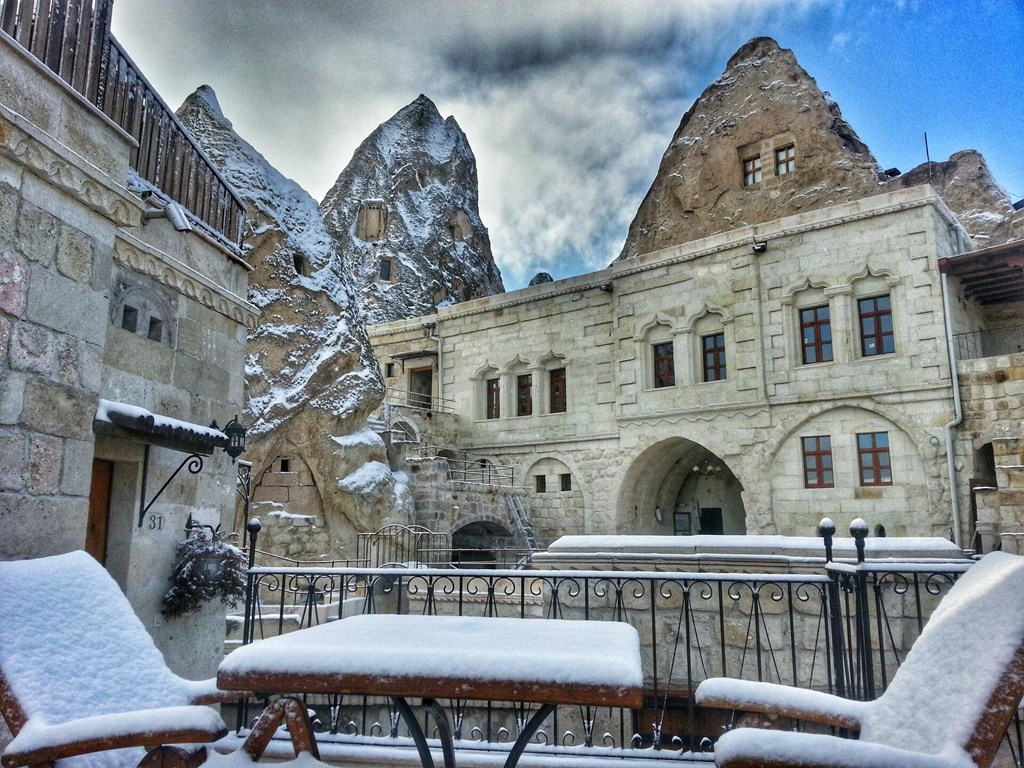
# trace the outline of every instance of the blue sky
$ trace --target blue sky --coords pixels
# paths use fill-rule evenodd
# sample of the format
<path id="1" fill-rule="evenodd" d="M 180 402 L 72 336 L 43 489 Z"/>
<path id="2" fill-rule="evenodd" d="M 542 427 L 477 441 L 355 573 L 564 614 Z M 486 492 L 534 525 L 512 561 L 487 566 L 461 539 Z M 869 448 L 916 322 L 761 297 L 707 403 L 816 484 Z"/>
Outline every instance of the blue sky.
<path id="1" fill-rule="evenodd" d="M 560 278 L 604 267 L 618 254 L 630 223 L 683 114 L 744 42 L 759 34 L 774 37 L 840 105 L 844 115 L 884 168 L 909 169 L 925 160 L 925 132 L 933 161 L 963 149 L 978 149 L 1012 200 L 1024 199 L 1024 0 L 535 0 L 528 2 L 469 0 L 116 0 L 112 30 L 172 108 L 202 83 L 211 85 L 237 131 L 284 173 L 321 200 L 363 138 L 422 92 L 461 124 L 477 157 L 483 219 L 507 288 L 521 288 L 539 270 Z"/>

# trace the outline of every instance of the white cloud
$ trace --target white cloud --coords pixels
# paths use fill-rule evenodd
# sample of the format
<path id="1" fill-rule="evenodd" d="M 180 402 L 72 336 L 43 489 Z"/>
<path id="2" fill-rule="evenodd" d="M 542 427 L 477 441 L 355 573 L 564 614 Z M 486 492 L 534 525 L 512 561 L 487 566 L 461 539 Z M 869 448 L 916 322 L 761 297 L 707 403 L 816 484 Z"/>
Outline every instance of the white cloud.
<path id="1" fill-rule="evenodd" d="M 212 3 L 204 0 L 121 0 L 115 5 L 114 34 L 137 33 L 146 46 L 128 49 L 172 106 L 200 84 L 209 82 L 236 129 L 285 175 L 293 178 L 321 199 L 362 140 L 380 123 L 424 92 L 459 122 L 477 156 L 483 221 L 491 231 L 493 252 L 509 287 L 521 286 L 539 269 L 561 277 L 605 266 L 618 253 L 635 210 L 653 179 L 662 154 L 683 113 L 704 85 L 719 74 L 732 51 L 777 14 L 790 20 L 825 0 L 676 0 L 656 3 L 638 0 L 538 0 L 524 5 L 453 0 L 414 3 L 394 2 Z M 151 35 L 153 19 L 161 19 L 160 35 Z"/>

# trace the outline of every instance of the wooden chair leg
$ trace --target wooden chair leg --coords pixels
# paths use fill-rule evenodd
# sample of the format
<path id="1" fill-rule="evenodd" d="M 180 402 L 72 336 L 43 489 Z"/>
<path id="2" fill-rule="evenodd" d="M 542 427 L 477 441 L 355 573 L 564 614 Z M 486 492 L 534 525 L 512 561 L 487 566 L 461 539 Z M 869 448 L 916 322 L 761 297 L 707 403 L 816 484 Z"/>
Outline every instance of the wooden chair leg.
<path id="1" fill-rule="evenodd" d="M 159 746 L 149 751 L 138 764 L 137 768 L 198 768 L 206 759 L 208 750 L 204 747 L 189 751 L 176 746 Z"/>
<path id="2" fill-rule="evenodd" d="M 306 708 L 299 700 L 291 697 L 283 697 L 270 704 L 259 717 L 242 747 L 253 761 L 258 761 L 263 754 L 271 739 L 282 723 L 287 727 L 296 756 L 303 752 L 309 753 L 317 760 L 320 756 Z"/>

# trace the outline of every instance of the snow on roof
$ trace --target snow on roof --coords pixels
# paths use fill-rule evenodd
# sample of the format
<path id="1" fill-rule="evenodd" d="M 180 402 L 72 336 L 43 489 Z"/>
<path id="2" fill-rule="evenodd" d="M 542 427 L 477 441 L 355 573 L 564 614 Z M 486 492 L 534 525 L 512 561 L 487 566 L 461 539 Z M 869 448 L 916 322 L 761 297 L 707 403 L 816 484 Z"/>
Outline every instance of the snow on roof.
<path id="1" fill-rule="evenodd" d="M 821 537 L 805 536 L 756 535 L 703 535 L 681 536 L 653 535 L 570 535 L 561 537 L 551 544 L 548 550 L 549 554 L 602 553 L 620 553 L 696 554 L 701 553 L 808 556 L 824 556 L 824 545 Z M 869 537 L 865 539 L 866 556 L 876 558 L 906 556 L 910 553 L 928 557 L 963 558 L 963 551 L 952 542 L 938 537 Z M 833 541 L 833 552 L 851 557 L 856 552 L 855 539 L 848 537 L 835 537 Z"/>
<path id="2" fill-rule="evenodd" d="M 95 415 L 97 421 L 109 423 L 139 433 L 144 437 L 154 437 L 184 443 L 189 450 L 196 448 L 212 452 L 212 448 L 227 446 L 230 440 L 225 433 L 212 427 L 208 427 L 153 413 L 142 407 L 99 398 Z"/>

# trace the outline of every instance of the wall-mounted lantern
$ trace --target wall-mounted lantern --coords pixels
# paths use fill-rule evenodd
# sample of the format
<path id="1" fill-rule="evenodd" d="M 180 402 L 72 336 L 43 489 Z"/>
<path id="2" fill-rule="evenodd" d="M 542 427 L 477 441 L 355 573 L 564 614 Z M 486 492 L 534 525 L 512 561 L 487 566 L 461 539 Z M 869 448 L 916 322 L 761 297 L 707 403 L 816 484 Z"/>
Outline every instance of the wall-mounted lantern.
<path id="1" fill-rule="evenodd" d="M 239 421 L 236 414 L 230 422 L 224 427 L 222 431 L 229 439 L 229 443 L 224 449 L 227 454 L 231 457 L 232 463 L 245 451 L 246 435 L 246 429 Z"/>

